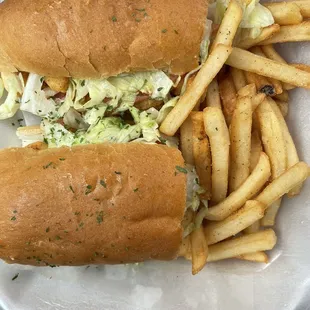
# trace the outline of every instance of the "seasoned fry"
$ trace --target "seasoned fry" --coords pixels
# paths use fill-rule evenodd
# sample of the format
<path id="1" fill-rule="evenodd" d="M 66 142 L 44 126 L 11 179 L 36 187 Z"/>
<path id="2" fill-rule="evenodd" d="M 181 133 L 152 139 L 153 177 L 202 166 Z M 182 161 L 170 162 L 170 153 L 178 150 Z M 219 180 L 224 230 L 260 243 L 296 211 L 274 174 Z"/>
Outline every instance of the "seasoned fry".
<path id="1" fill-rule="evenodd" d="M 301 11 L 299 7 L 296 3 L 292 2 L 282 2 L 281 5 L 277 5 L 277 3 L 266 3 L 262 5 L 264 5 L 270 10 L 274 18 L 275 22 L 276 23 L 280 25 L 292 25 L 301 23 L 303 21 L 303 17 L 301 13 Z"/>
<path id="2" fill-rule="evenodd" d="M 260 225 L 266 227 L 270 226 L 274 226 L 275 224 L 276 217 L 280 207 L 281 207 L 281 205 L 282 199 L 280 198 L 268 207 L 265 213 L 265 215 L 262 219 L 261 218 Z"/>
<path id="3" fill-rule="evenodd" d="M 181 245 L 179 250 L 178 257 L 183 257 L 188 260 L 192 260 L 192 254 L 191 245 L 190 236 L 188 236 L 184 238 L 183 237 Z"/>
<path id="4" fill-rule="evenodd" d="M 255 38 L 252 38 L 251 33 L 251 29 L 242 29 L 241 38 L 241 39 L 237 45 L 240 48 L 244 49 L 248 49 L 253 46 L 262 44 L 261 43 L 261 42 L 265 42 L 265 40 L 271 38 L 280 31 L 280 26 L 277 24 L 273 24 L 273 25 L 263 28 L 260 34 L 260 35 Z"/>
<path id="5" fill-rule="evenodd" d="M 231 53 L 226 62 L 229 65 L 236 68 L 255 73 L 268 77 L 269 77 L 300 87 L 310 88 L 310 73 L 297 69 L 291 66 L 268 59 L 238 48 L 233 48 Z"/>
<path id="6" fill-rule="evenodd" d="M 205 229 L 205 234 L 208 245 L 214 244 L 237 234 L 250 225 L 262 218 L 264 215 L 265 206 L 262 204 L 254 200 L 248 200 L 245 205 L 236 212 L 231 215 L 222 221 L 216 222 L 212 222 L 208 223 Z"/>
<path id="7" fill-rule="evenodd" d="M 276 91 L 274 87 L 270 81 L 265 77 L 252 72 L 245 72 L 245 76 L 248 84 L 255 84 L 256 87 L 258 91 L 265 94 L 269 96 L 273 96 L 276 95 Z"/>
<path id="8" fill-rule="evenodd" d="M 279 108 L 284 118 L 288 115 L 289 105 L 288 107 L 288 102 L 285 102 L 277 100 L 275 101 Z"/>
<path id="9" fill-rule="evenodd" d="M 206 107 L 216 107 L 221 108 L 221 101 L 219 92 L 219 88 L 218 83 L 216 79 L 214 79 L 210 84 L 207 91 L 206 98 Z"/>
<path id="10" fill-rule="evenodd" d="M 238 95 L 239 97 L 243 97 L 247 96 L 252 97 L 256 94 L 256 87 L 254 83 L 250 84 L 249 84 L 245 86 L 238 91 Z"/>
<path id="11" fill-rule="evenodd" d="M 274 49 L 273 45 L 262 45 L 261 48 L 266 57 L 277 62 L 287 64 L 287 63 L 282 56 L 278 54 L 276 50 Z M 286 83 L 283 83 L 282 85 L 284 90 L 289 90 L 294 88 L 294 86 Z"/>
<path id="12" fill-rule="evenodd" d="M 267 264 L 268 262 L 268 257 L 265 252 L 259 251 L 260 252 L 249 253 L 237 256 L 236 258 L 243 260 Z"/>
<path id="13" fill-rule="evenodd" d="M 296 68 L 304 71 L 310 73 L 310 66 L 305 64 L 289 64 L 292 66 Z"/>
<path id="14" fill-rule="evenodd" d="M 255 222 L 244 230 L 244 233 L 249 234 L 259 231 L 260 227 L 260 222 L 259 220 Z"/>
<path id="15" fill-rule="evenodd" d="M 279 94 L 273 97 L 273 98 L 284 102 L 288 102 L 289 100 L 289 94 L 287 90 L 285 90 L 281 93 L 283 94 Z"/>
<path id="16" fill-rule="evenodd" d="M 286 2 L 282 2 L 264 3 L 264 5 L 269 8 L 268 9 L 272 8 L 272 10 L 276 10 L 278 11 L 285 10 L 285 8 L 289 3 L 291 4 L 295 4 L 299 7 L 301 14 L 304 18 L 310 18 L 310 4 L 309 0 L 296 0 L 294 1 Z"/>
<path id="17" fill-rule="evenodd" d="M 209 262 L 216 261 L 224 259 L 237 257 L 237 256 L 256 252 L 261 251 L 271 250 L 275 246 L 277 239 L 275 233 L 271 228 L 266 230 L 247 235 L 244 235 L 240 237 L 225 241 L 209 246 L 209 255 L 207 261 Z"/>
<path id="18" fill-rule="evenodd" d="M 257 132 L 256 130 L 252 132 L 251 141 L 251 148 L 250 167 L 250 171 L 252 172 L 255 168 L 259 160 L 261 152 L 263 151 L 262 145 L 258 131 Z"/>
<path id="19" fill-rule="evenodd" d="M 57 92 L 59 92 L 66 93 L 68 89 L 69 85 L 69 78 L 65 77 L 45 77 L 44 80 L 47 85 L 53 90 Z"/>
<path id="20" fill-rule="evenodd" d="M 222 101 L 222 105 L 223 111 L 227 125 L 229 125 L 231 121 L 231 118 L 235 109 L 236 101 L 236 90 L 231 76 L 229 75 L 219 82 L 219 86 L 220 96 Z"/>
<path id="21" fill-rule="evenodd" d="M 283 92 L 282 83 L 279 81 L 275 79 L 269 78 L 269 80 L 273 86 L 276 94 L 281 94 Z M 266 57 L 262 50 L 259 46 L 258 46 L 250 48 L 250 51 L 255 54 L 264 57 Z"/>
<path id="22" fill-rule="evenodd" d="M 277 43 L 292 42 L 309 41 L 310 39 L 310 21 L 305 21 L 297 25 L 282 26 L 280 27 L 280 31 L 275 34 L 270 38 L 260 42 L 260 45 L 272 44 Z"/>
<path id="23" fill-rule="evenodd" d="M 186 163 L 193 165 L 194 165 L 193 144 L 192 123 L 191 119 L 189 116 L 182 125 L 180 129 L 180 146 L 182 154 Z"/>
<path id="24" fill-rule="evenodd" d="M 239 90 L 246 86 L 247 84 L 243 71 L 232 67 L 230 70 L 230 71 L 233 81 L 236 91 L 239 92 Z"/>
<path id="25" fill-rule="evenodd" d="M 238 2 L 235 0 L 230 0 L 229 4 L 225 13 L 223 19 L 219 28 L 216 36 L 211 47 L 211 52 L 218 44 L 222 44 L 227 46 L 231 46 L 237 31 L 240 23 L 242 19 L 243 13 L 242 9 Z"/>
<path id="26" fill-rule="evenodd" d="M 247 200 L 255 196 L 265 184 L 268 180 L 271 174 L 269 161 L 268 157 L 265 153 L 261 153 L 259 161 L 252 173 L 247 179 L 237 190 L 232 193 L 224 200 L 215 206 L 209 208 L 209 212 L 206 217 L 207 219 L 212 220 L 219 221 L 224 219 L 244 205 Z"/>
<path id="27" fill-rule="evenodd" d="M 248 177 L 250 173 L 251 140 L 252 120 L 252 103 L 250 97 L 242 97 L 237 100 L 236 108 L 233 115 L 230 128 L 230 139 L 231 143 L 230 148 L 230 155 L 231 165 L 230 169 L 229 190 L 231 192 L 235 191 Z"/>
<path id="28" fill-rule="evenodd" d="M 299 162 L 299 158 L 296 147 L 290 133 L 284 118 L 277 104 L 270 97 L 268 100 L 273 111 L 277 117 L 279 121 L 282 131 L 286 146 L 286 150 L 287 166 L 289 168 L 293 166 Z M 288 196 L 292 197 L 299 194 L 301 190 L 301 186 L 297 186 L 299 187 L 295 188 L 289 192 Z"/>
<path id="29" fill-rule="evenodd" d="M 192 85 L 188 88 L 186 90 L 176 105 L 168 115 L 161 125 L 160 128 L 161 132 L 169 136 L 173 136 L 188 116 L 197 103 L 198 102 L 208 86 L 212 81 L 220 70 L 224 64 L 231 52 L 232 49 L 233 48 L 218 44 L 213 50 L 193 81 Z"/>
<path id="30" fill-rule="evenodd" d="M 208 246 L 205 237 L 202 225 L 199 229 L 193 231 L 191 235 L 190 235 L 192 254 L 192 274 L 194 275 L 201 271 L 205 265 L 207 261 L 208 253 Z"/>
<path id="31" fill-rule="evenodd" d="M 205 131 L 209 139 L 211 148 L 212 164 L 212 200 L 215 204 L 221 201 L 227 196 L 228 183 L 229 161 L 229 153 L 230 141 L 228 129 L 221 109 L 214 107 L 206 107 L 203 112 Z"/>
<path id="32" fill-rule="evenodd" d="M 304 182 L 308 176 L 308 166 L 305 162 L 300 162 L 295 165 L 287 170 L 281 175 L 270 183 L 255 199 L 256 200 L 263 203 L 264 205 L 269 206 L 277 200 L 297 186 Z"/>
<path id="33" fill-rule="evenodd" d="M 207 136 L 205 132 L 204 125 L 203 112 L 192 112 L 190 116 L 192 121 L 192 129 L 193 139 L 192 137 L 193 145 L 193 151 L 195 167 L 199 178 L 200 185 L 205 189 L 205 193 L 201 195 L 201 198 L 211 200 L 211 156 L 209 142 Z"/>

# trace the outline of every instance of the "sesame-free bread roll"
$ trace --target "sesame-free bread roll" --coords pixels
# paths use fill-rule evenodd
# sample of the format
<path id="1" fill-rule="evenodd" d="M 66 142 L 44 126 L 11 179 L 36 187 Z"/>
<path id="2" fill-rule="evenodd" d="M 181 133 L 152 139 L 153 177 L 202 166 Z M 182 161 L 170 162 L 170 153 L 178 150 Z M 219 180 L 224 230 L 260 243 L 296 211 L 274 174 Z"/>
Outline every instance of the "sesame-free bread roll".
<path id="1" fill-rule="evenodd" d="M 22 71 L 31 72 L 46 76 L 70 76 L 78 78 L 96 78 L 115 75 L 125 72 L 158 69 L 165 69 L 174 74 L 183 74 L 198 66 L 200 47 L 207 18 L 208 0 L 134 0 L 68 0 L 64 1 L 48 0 L 5 0 L 0 6 L 0 71 Z"/>
<path id="2" fill-rule="evenodd" d="M 179 166 L 184 166 L 184 161 L 179 150 L 164 146 L 129 143 L 127 144 L 101 144 L 42 150 L 40 151 L 29 148 L 13 148 L 0 150 L 0 258 L 9 263 L 14 263 L 43 266 L 48 265 L 77 265 L 131 263 L 152 259 L 169 260 L 176 258 L 182 239 L 182 221 L 186 203 L 186 175 L 178 170 Z"/>

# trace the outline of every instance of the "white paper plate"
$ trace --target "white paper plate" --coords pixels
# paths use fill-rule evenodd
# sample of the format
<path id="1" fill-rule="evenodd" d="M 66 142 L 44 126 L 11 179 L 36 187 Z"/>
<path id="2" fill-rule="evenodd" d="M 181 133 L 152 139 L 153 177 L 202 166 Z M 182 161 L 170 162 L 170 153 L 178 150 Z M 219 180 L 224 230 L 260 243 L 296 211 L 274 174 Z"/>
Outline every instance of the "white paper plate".
<path id="1" fill-rule="evenodd" d="M 198 276 L 192 277 L 190 263 L 180 260 L 172 262 L 148 262 L 140 265 L 85 267 L 78 268 L 70 267 L 51 268 L 47 267 L 37 268 L 0 264 L 0 307 L 6 310 L 63 309 L 77 310 L 92 309 L 164 309 L 179 310 L 183 309 L 248 310 L 278 310 L 282 309 L 293 310 L 302 310 L 309 309 L 310 301 L 310 202 L 309 198 L 310 186 L 307 182 L 301 195 L 291 200 L 285 199 L 277 220 L 276 230 L 278 237 L 278 243 L 275 249 L 269 253 L 271 264 L 262 265 L 232 260 L 208 265 Z M 290 130 L 297 145 L 301 159 L 310 163 L 310 91 L 299 89 L 291 92 L 290 110 L 288 118 Z M 288 44 L 279 48 L 279 52 L 288 60 L 310 64 L 310 44 Z M 20 145 L 15 136 L 15 128 L 11 124 L 14 120 L 0 121 L 0 147 Z M 11 280 L 18 272 L 19 276 L 15 281 Z"/>

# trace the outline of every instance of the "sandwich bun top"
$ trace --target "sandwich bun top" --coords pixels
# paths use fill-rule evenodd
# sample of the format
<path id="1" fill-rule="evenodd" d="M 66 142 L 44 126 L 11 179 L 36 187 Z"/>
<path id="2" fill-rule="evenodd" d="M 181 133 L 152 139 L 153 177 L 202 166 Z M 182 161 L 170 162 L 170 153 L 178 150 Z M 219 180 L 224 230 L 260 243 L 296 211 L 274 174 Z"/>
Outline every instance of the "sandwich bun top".
<path id="1" fill-rule="evenodd" d="M 107 0 L 103 1 L 95 0 L 5 0 L 0 6 L 0 71 L 8 72 L 23 71 L 36 73 L 45 76 L 85 78 L 97 78 L 115 75 L 125 72 L 160 69 L 166 70 L 173 74 L 183 74 L 197 67 L 199 62 L 200 44 L 203 37 L 207 16 L 208 0 L 135 0 Z"/>

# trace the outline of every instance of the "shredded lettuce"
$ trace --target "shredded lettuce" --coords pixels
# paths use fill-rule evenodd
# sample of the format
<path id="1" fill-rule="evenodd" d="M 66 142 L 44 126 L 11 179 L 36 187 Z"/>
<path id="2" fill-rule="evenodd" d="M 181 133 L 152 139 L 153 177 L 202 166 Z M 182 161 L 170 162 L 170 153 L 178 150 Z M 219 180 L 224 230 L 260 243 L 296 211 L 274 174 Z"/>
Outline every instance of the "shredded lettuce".
<path id="1" fill-rule="evenodd" d="M 212 21 L 208 19 L 207 20 L 205 24 L 205 28 L 203 38 L 200 47 L 200 59 L 203 64 L 206 60 L 208 56 L 210 41 L 210 37 L 212 29 Z"/>
<path id="2" fill-rule="evenodd" d="M 50 119 L 55 119 L 59 118 L 57 111 L 57 107 L 56 103 L 52 98 L 48 98 L 47 94 L 42 88 L 43 82 L 44 80 L 42 76 L 32 73 L 30 73 L 23 93 L 22 100 L 20 108 L 22 111 L 26 111 L 39 116 Z"/>
<path id="3" fill-rule="evenodd" d="M 0 90 L 0 100 L 4 94 L 4 89 L 8 92 L 5 100 L 0 106 L 0 118 L 1 120 L 13 117 L 20 107 L 20 97 L 23 92 L 23 80 L 21 74 L 11 73 L 1 73 Z"/>
<path id="4" fill-rule="evenodd" d="M 239 26 L 241 28 L 249 28 L 253 29 L 252 36 L 254 37 L 260 34 L 260 29 L 274 24 L 274 19 L 270 11 L 265 7 L 259 3 L 259 0 L 252 0 L 247 6 L 243 0 L 239 0 L 239 3 L 243 10 L 243 17 L 241 22 Z M 227 8 L 229 4 L 229 0 L 217 0 L 216 2 L 210 5 L 210 9 L 209 11 L 214 16 L 210 16 L 216 24 L 220 24 L 223 18 Z"/>

